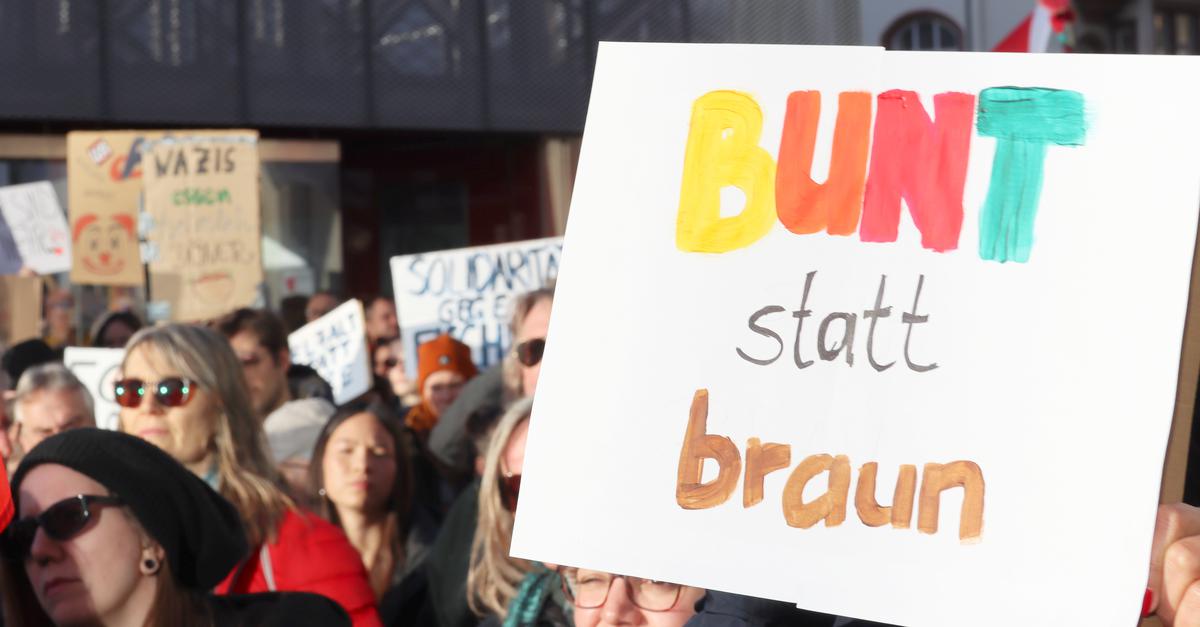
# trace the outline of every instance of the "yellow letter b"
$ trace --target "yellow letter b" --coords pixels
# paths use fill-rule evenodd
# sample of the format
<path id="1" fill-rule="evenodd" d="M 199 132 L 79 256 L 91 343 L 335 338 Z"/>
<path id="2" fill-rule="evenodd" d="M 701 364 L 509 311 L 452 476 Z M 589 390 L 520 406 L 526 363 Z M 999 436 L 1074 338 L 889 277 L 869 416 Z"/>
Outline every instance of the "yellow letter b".
<path id="1" fill-rule="evenodd" d="M 769 153 L 758 145 L 762 127 L 762 112 L 752 96 L 734 91 L 712 91 L 701 97 L 694 103 L 684 162 L 682 187 L 677 221 L 676 245 L 681 251 L 722 253 L 753 244 L 771 229 L 776 220 L 774 192 L 775 164 Z M 727 186 L 738 187 L 745 195 L 745 207 L 739 215 L 721 218 L 720 190 Z"/>

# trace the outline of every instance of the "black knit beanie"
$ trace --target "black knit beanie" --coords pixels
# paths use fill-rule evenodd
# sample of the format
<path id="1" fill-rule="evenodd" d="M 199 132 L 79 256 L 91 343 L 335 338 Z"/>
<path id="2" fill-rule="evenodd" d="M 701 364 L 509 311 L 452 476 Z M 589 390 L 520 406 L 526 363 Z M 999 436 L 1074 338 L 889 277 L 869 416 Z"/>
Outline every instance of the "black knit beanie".
<path id="1" fill-rule="evenodd" d="M 164 549 L 172 571 L 182 586 L 206 592 L 221 581 L 248 553 L 247 539 L 237 510 L 203 481 L 156 446 L 131 435 L 94 428 L 84 428 L 66 431 L 46 439 L 31 450 L 22 460 L 12 478 L 13 503 L 19 510 L 19 486 L 31 468 L 44 464 L 59 464 L 80 472 L 103 485 L 124 501 L 143 527 Z"/>

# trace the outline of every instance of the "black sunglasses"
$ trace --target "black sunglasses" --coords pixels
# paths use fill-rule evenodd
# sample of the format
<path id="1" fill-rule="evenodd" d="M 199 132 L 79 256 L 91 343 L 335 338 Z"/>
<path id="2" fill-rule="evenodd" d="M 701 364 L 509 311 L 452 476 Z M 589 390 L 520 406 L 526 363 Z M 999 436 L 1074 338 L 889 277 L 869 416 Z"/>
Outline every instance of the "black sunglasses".
<path id="1" fill-rule="evenodd" d="M 514 351 L 519 362 L 527 367 L 531 367 L 539 363 L 543 356 L 546 344 L 545 338 L 536 338 L 520 343 L 514 347 Z"/>
<path id="2" fill-rule="evenodd" d="M 42 528 L 48 537 L 58 541 L 66 541 L 81 532 L 92 518 L 94 513 L 92 508 L 109 505 L 115 506 L 124 504 L 118 496 L 77 495 L 57 502 L 36 516 L 23 518 L 13 522 L 5 532 L 0 535 L 0 553 L 6 560 L 23 561 L 29 558 L 32 545 L 38 528 Z"/>

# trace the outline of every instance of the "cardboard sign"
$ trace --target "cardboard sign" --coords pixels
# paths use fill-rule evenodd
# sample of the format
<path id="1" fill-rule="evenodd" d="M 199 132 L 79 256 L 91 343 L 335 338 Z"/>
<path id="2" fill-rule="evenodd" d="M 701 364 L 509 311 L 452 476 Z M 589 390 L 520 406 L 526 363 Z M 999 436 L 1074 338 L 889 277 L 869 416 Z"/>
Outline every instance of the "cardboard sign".
<path id="1" fill-rule="evenodd" d="M 51 183 L 47 181 L 0 187 L 0 211 L 24 265 L 43 275 L 67 272 L 71 266 L 71 243 L 65 215 Z"/>
<path id="2" fill-rule="evenodd" d="M 288 342 L 292 363 L 308 365 L 318 372 L 331 386 L 335 403 L 340 405 L 353 399 L 370 389 L 373 375 L 365 336 L 365 321 L 362 304 L 357 300 L 350 300 L 289 335 Z"/>
<path id="3" fill-rule="evenodd" d="M 70 280 L 75 284 L 143 286 L 144 272 L 138 246 L 138 209 L 144 166 L 143 149 L 148 141 L 162 138 L 163 131 L 111 131 L 91 132 L 75 131 L 67 134 L 68 203 L 73 246 Z"/>
<path id="4" fill-rule="evenodd" d="M 35 277 L 0 276 L 0 346 L 7 347 L 25 340 L 40 337 L 40 326 L 42 311 L 42 281 Z"/>
<path id="5" fill-rule="evenodd" d="M 0 215 L 0 275 L 17 274 L 21 269 L 23 265 L 23 261 L 7 224 Z"/>
<path id="6" fill-rule="evenodd" d="M 145 185 L 144 207 L 148 216 L 148 259 L 150 275 L 150 301 L 168 309 L 168 317 L 175 321 L 205 320 L 255 302 L 262 279 L 259 196 L 258 191 L 259 164 L 256 132 L 234 130 L 222 136 L 201 135 L 166 138 L 154 142 L 143 166 Z"/>
<path id="7" fill-rule="evenodd" d="M 64 364 L 84 385 L 92 396 L 97 427 L 105 429 L 118 430 L 120 406 L 115 402 L 114 387 L 120 375 L 121 364 L 125 353 L 124 349 L 67 347 L 64 352 Z"/>
<path id="8" fill-rule="evenodd" d="M 564 257 L 528 441 L 512 555 L 793 602 L 807 609 L 904 625 L 1127 625 L 1137 620 L 1144 592 L 1164 451 L 1171 423 L 1200 197 L 1199 83 L 1176 79 L 1200 73 L 1198 58 L 902 52 L 818 47 L 602 44 L 566 237 Z"/>
<path id="9" fill-rule="evenodd" d="M 482 369 L 500 362 L 508 351 L 512 340 L 509 328 L 513 299 L 526 292 L 541 288 L 557 276 L 562 249 L 562 238 L 547 238 L 503 244 L 457 249 L 394 257 L 390 261 L 398 314 L 406 357 L 405 364 L 411 378 L 416 379 L 416 346 L 446 332 L 471 347 L 475 363 Z"/>

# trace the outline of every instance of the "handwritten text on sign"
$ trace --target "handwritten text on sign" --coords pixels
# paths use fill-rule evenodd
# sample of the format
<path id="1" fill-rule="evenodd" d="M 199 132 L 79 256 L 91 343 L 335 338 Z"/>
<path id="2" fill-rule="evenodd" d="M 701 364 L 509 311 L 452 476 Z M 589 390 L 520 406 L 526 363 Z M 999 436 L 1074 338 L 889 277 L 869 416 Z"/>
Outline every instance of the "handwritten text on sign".
<path id="1" fill-rule="evenodd" d="M 96 427 L 113 430 L 119 429 L 119 417 L 120 407 L 115 400 L 114 387 L 119 375 L 121 363 L 124 356 L 124 349 L 66 347 L 64 354 L 64 364 L 80 380 L 93 398 Z"/>
<path id="2" fill-rule="evenodd" d="M 41 274 L 51 274 L 68 271 L 71 266 L 71 242 L 66 217 L 51 183 L 47 181 L 0 187 L 0 210 L 25 265 Z"/>
<path id="3" fill-rule="evenodd" d="M 318 372 L 331 386 L 335 403 L 342 404 L 366 392 L 371 385 L 372 378 L 369 356 L 366 347 L 364 315 L 361 301 L 351 300 L 339 306 L 325 315 L 289 335 L 288 342 L 292 363 L 308 365 Z"/>
<path id="4" fill-rule="evenodd" d="M 896 624 L 958 627 L 968 615 L 973 625 L 1130 624 L 1140 605 L 1175 389 L 1200 195 L 1200 120 L 1191 114 L 1200 86 L 1174 78 L 1200 71 L 1200 59 L 888 52 L 863 48 L 602 44 L 567 233 L 571 254 L 564 259 L 529 435 L 512 555 L 793 602 L 809 609 Z M 1081 306 L 1121 301 L 1119 320 L 1079 314 Z M 1120 502 L 1082 520 L 1087 503 Z"/>
<path id="5" fill-rule="evenodd" d="M 511 342 L 509 327 L 512 299 L 523 293 L 541 288 L 556 277 L 562 249 L 561 237 L 504 244 L 395 257 L 391 262 L 398 314 L 405 344 L 406 366 L 415 374 L 415 346 L 447 332 L 472 348 L 474 361 L 483 369 L 503 360 Z"/>

